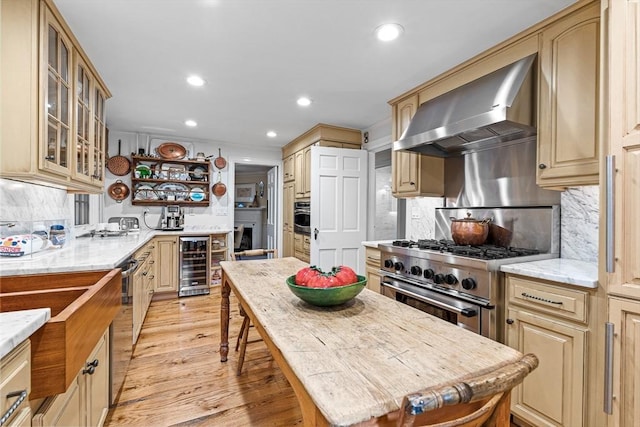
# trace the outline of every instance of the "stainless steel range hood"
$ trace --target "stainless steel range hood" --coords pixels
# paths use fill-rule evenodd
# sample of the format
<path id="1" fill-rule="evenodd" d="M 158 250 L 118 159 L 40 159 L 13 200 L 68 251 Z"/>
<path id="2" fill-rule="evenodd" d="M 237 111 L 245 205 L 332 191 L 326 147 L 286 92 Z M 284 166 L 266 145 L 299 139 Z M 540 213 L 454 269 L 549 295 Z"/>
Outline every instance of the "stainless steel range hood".
<path id="1" fill-rule="evenodd" d="M 404 150 L 417 152 L 438 157 L 446 157 L 480 149 L 491 148 L 501 143 L 530 136 L 536 134 L 533 95 L 533 77 L 532 68 L 536 54 L 529 56 L 433 99 L 421 105 L 400 139 L 393 144 L 394 151 Z"/>

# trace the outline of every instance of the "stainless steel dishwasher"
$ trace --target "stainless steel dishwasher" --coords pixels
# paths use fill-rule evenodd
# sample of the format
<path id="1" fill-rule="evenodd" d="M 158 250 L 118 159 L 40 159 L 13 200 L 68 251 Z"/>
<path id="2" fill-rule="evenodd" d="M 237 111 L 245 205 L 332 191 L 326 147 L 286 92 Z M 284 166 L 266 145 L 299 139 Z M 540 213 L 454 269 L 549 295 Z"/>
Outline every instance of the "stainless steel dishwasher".
<path id="1" fill-rule="evenodd" d="M 133 274 L 137 269 L 139 265 L 138 261 L 132 257 L 129 257 L 117 267 L 122 269 L 122 304 L 120 310 L 114 319 L 109 329 L 110 337 L 110 379 L 109 383 L 110 405 L 114 405 L 118 397 L 126 375 L 132 355 L 133 349 L 133 299 L 131 296 L 130 290 Z"/>
<path id="2" fill-rule="evenodd" d="M 196 236 L 192 237 L 180 237 L 179 258 L 179 297 L 198 295 L 209 294 L 210 276 L 209 236 Z"/>

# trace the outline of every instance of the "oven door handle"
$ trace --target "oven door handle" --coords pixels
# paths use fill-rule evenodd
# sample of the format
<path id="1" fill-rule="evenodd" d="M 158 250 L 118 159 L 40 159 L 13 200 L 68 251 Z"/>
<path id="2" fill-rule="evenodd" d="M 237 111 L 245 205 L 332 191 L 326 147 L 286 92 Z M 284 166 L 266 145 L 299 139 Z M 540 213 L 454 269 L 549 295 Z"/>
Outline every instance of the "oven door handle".
<path id="1" fill-rule="evenodd" d="M 390 287 L 397 292 L 435 306 L 445 310 L 457 313 L 465 317 L 474 317 L 478 315 L 478 310 L 469 305 L 465 307 L 458 307 L 452 303 L 454 300 L 446 296 L 434 293 L 425 289 L 421 289 L 426 295 L 415 293 L 395 285 L 389 282 L 383 281 L 380 285 Z M 456 301 L 460 305 L 464 304 Z"/>

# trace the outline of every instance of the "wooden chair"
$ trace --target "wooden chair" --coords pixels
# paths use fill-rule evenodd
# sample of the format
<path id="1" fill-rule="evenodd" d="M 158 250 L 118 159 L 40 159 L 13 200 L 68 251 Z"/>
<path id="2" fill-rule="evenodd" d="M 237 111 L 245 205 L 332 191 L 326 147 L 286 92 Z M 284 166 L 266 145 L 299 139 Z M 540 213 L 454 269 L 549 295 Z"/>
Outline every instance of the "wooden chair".
<path id="1" fill-rule="evenodd" d="M 484 375 L 454 384 L 425 390 L 406 396 L 403 400 L 395 425 L 405 427 L 420 426 L 443 427 L 475 427 L 486 426 L 509 427 L 509 422 L 499 423 L 501 419 L 509 419 L 511 389 L 522 382 L 525 377 L 538 366 L 538 360 L 534 354 L 528 354 L 516 362 Z"/>
<path id="2" fill-rule="evenodd" d="M 248 341 L 249 330 L 252 325 L 250 323 L 250 319 L 240 304 L 239 305 L 239 312 L 243 317 L 243 321 L 237 338 L 235 351 L 240 350 L 237 369 L 237 375 L 241 374 L 245 356 L 246 348 Z M 277 258 L 277 249 L 253 249 L 232 253 L 231 256 L 231 261 L 237 261 L 267 257 L 265 258 Z"/>

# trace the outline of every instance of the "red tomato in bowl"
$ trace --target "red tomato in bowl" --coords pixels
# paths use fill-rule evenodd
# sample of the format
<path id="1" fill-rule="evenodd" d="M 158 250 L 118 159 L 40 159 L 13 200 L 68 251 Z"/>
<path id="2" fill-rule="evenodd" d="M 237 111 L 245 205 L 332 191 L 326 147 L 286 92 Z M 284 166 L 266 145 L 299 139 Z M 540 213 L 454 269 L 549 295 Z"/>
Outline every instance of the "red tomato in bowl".
<path id="1" fill-rule="evenodd" d="M 351 268 L 347 266 L 342 265 L 337 267 L 333 267 L 332 273 L 336 278 L 339 283 L 337 286 L 343 286 L 352 284 L 358 282 L 357 274 Z"/>
<path id="2" fill-rule="evenodd" d="M 310 266 L 302 269 L 297 272 L 295 278 L 295 283 L 300 286 L 308 286 L 309 281 L 321 273 L 320 269 L 315 266 Z"/>

